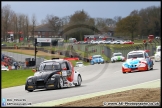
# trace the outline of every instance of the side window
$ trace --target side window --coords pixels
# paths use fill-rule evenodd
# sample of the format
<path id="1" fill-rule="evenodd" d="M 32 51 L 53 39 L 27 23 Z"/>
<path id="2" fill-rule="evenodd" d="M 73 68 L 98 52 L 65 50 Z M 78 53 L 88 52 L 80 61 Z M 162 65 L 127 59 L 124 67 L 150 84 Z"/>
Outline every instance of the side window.
<path id="1" fill-rule="evenodd" d="M 148 53 L 146 53 L 146 57 L 149 57 Z"/>
<path id="2" fill-rule="evenodd" d="M 146 58 L 149 57 L 147 53 L 144 53 L 144 57 Z"/>
<path id="3" fill-rule="evenodd" d="M 68 70 L 71 70 L 72 68 L 71 64 L 68 62 L 66 62 L 68 67 Z"/>
<path id="4" fill-rule="evenodd" d="M 61 69 L 66 68 L 67 68 L 65 62 L 61 64 Z"/>
<path id="5" fill-rule="evenodd" d="M 144 53 L 144 58 L 146 58 L 146 53 Z"/>
<path id="6" fill-rule="evenodd" d="M 44 65 L 42 64 L 39 66 L 39 70 L 42 71 L 44 67 Z"/>

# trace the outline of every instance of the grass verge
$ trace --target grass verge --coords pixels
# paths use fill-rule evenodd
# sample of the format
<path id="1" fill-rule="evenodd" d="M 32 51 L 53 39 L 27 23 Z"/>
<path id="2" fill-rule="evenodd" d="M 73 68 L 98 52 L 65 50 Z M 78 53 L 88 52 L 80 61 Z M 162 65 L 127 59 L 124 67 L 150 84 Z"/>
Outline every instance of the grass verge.
<path id="1" fill-rule="evenodd" d="M 34 75 L 34 74 L 31 69 L 26 69 L 28 70 L 17 70 L 3 71 L 1 72 L 2 78 L 1 76 L 2 80 L 1 79 L 2 83 L 1 89 L 2 87 L 2 89 L 5 88 L 17 86 L 24 85 L 26 81 L 27 77 Z"/>

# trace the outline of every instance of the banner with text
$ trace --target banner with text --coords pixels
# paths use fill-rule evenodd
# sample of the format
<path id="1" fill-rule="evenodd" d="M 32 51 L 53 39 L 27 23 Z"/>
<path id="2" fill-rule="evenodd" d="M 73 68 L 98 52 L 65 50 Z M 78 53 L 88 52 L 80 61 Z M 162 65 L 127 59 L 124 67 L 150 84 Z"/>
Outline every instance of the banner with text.
<path id="1" fill-rule="evenodd" d="M 46 42 L 51 43 L 51 38 L 37 38 L 37 42 Z"/>

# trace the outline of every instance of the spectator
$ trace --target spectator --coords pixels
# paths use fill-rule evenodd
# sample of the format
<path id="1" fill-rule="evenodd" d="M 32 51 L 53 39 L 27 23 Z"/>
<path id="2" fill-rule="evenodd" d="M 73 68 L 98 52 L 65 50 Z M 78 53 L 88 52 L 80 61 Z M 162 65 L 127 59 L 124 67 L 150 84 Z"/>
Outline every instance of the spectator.
<path id="1" fill-rule="evenodd" d="M 15 69 L 17 70 L 18 66 L 17 62 L 14 62 Z"/>

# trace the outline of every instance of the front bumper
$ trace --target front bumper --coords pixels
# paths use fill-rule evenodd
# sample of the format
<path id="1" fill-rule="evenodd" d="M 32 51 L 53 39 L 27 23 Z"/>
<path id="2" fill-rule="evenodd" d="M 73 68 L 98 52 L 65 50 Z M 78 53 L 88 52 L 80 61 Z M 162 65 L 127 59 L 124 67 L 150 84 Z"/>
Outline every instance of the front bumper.
<path id="1" fill-rule="evenodd" d="M 27 82 L 25 86 L 25 90 L 29 90 L 42 89 L 46 88 L 47 89 L 54 89 L 58 82 L 59 81 L 56 80 L 52 81 L 46 81 L 48 82 L 40 81 L 39 82 L 37 81 L 36 83 L 30 82 L 31 83 Z"/>
<path id="2" fill-rule="evenodd" d="M 127 68 L 122 66 L 122 72 L 129 72 L 142 71 L 146 71 L 148 69 L 147 65 L 143 64 L 143 66 L 141 66 L 134 68 Z"/>
<path id="3" fill-rule="evenodd" d="M 155 56 L 155 61 L 161 61 L 161 57 L 159 56 Z"/>

